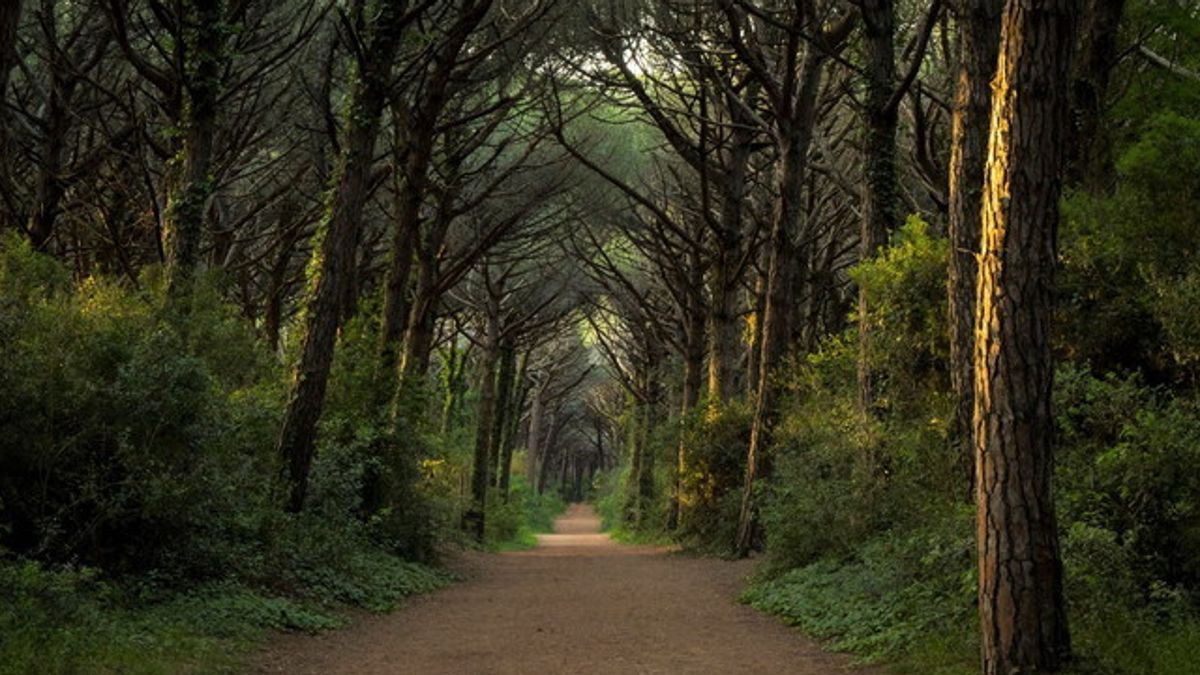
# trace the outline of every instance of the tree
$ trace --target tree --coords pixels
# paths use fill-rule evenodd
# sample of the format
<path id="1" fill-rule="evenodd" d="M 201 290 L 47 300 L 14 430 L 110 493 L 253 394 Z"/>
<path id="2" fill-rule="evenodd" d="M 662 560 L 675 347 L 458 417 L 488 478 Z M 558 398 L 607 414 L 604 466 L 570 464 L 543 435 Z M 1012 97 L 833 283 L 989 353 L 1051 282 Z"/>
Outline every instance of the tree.
<path id="1" fill-rule="evenodd" d="M 1054 422 L 1050 412 L 1053 369 L 1050 340 L 1058 210 L 1065 156 L 1064 137 L 1068 130 L 1069 69 L 1077 11 L 1073 0 L 1008 0 L 1003 11 L 999 57 L 994 83 L 982 212 L 982 237 L 975 328 L 975 434 L 977 498 L 977 536 L 983 673 L 990 675 L 1057 671 L 1070 657 L 1056 519 L 1051 487 Z"/>
<path id="2" fill-rule="evenodd" d="M 287 509 L 297 513 L 303 506 L 314 452 L 316 428 L 322 412 L 339 320 L 339 307 L 348 277 L 352 273 L 359 231 L 368 194 L 376 140 L 391 81 L 392 66 L 405 28 L 415 17 L 407 12 L 408 0 L 380 0 L 356 28 L 362 51 L 358 55 L 356 76 L 353 80 L 345 140 L 332 181 L 327 214 L 322 225 L 306 302 L 306 312 L 300 359 L 293 372 L 290 393 L 278 444 L 278 452 L 286 463 L 290 486 Z"/>
<path id="3" fill-rule="evenodd" d="M 824 65 L 841 47 L 853 26 L 852 14 L 839 17 L 809 38 L 809 29 L 825 22 L 827 8 L 815 2 L 800 2 L 784 16 L 771 21 L 782 28 L 776 42 L 765 47 L 751 32 L 752 18 L 757 18 L 763 10 L 752 3 L 722 0 L 721 6 L 727 17 L 732 47 L 746 63 L 763 90 L 771 112 L 771 134 L 777 154 L 775 168 L 775 202 L 766 254 L 768 262 L 759 335 L 754 422 L 748 451 L 742 503 L 734 546 L 735 552 L 744 556 L 755 542 L 757 523 L 755 489 L 757 480 L 770 469 L 766 457 L 777 412 L 778 385 L 772 375 L 785 356 L 792 334 L 793 294 L 797 269 L 804 267 L 803 193 Z"/>
<path id="4" fill-rule="evenodd" d="M 947 226 L 951 247 L 948 270 L 950 375 L 955 404 L 954 440 L 961 446 L 967 480 L 973 480 L 973 445 L 971 435 L 974 406 L 973 331 L 977 271 L 975 257 L 979 247 L 981 198 L 983 190 L 992 76 L 995 70 L 999 44 L 999 17 L 1004 0 L 964 0 L 958 7 L 958 68 L 955 85 L 948 178 L 948 203 Z"/>

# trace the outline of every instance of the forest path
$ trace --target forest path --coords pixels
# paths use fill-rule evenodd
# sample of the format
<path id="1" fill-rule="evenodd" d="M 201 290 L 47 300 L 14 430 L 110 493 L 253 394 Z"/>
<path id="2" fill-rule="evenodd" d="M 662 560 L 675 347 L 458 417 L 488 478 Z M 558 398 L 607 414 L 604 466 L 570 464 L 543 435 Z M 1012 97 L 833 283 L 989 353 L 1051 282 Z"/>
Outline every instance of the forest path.
<path id="1" fill-rule="evenodd" d="M 556 521 L 555 534 L 539 535 L 539 547 L 528 551 L 466 557 L 468 581 L 416 599 L 392 614 L 368 617 L 347 629 L 316 636 L 284 635 L 256 660 L 255 673 L 464 675 L 487 674 L 673 674 L 790 673 L 800 675 L 882 672 L 853 666 L 847 657 L 823 652 L 817 644 L 777 621 L 737 602 L 749 563 L 674 555 L 665 548 L 619 545 L 600 532 L 600 521 L 590 506 L 575 504 Z"/>

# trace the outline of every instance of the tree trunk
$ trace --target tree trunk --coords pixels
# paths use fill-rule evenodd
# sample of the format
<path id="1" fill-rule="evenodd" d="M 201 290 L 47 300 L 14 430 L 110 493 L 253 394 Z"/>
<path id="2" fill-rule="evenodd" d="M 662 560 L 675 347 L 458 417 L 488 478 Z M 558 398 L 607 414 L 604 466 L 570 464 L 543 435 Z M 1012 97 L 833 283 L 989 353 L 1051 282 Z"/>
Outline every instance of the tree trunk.
<path id="1" fill-rule="evenodd" d="M 286 199 L 281 206 L 277 220 L 277 228 L 281 234 L 269 274 L 264 311 L 264 332 L 268 345 L 273 353 L 279 353 L 285 288 L 289 264 L 302 228 L 293 223 L 298 210 L 296 203 L 290 199 Z"/>
<path id="2" fill-rule="evenodd" d="M 897 222 L 898 196 L 895 161 L 896 147 L 897 111 L 891 100 L 895 91 L 894 23 L 895 24 L 893 0 L 866 0 L 860 4 L 864 34 L 866 89 L 864 111 L 865 120 L 863 202 L 859 260 L 869 260 L 886 243 Z M 860 407 L 867 414 L 874 406 L 874 379 L 870 362 L 871 355 L 868 299 L 864 290 L 859 290 L 859 349 L 858 376 Z"/>
<path id="3" fill-rule="evenodd" d="M 490 484 L 490 470 L 493 464 L 491 455 L 495 436 L 497 399 L 497 365 L 500 358 L 499 333 L 499 307 L 492 305 L 488 310 L 486 334 L 481 358 L 479 378 L 479 402 L 471 487 L 472 504 L 464 517 L 464 528 L 473 534 L 478 541 L 483 542 L 485 530 L 487 492 Z"/>
<path id="4" fill-rule="evenodd" d="M 374 149 L 382 111 L 390 85 L 391 64 L 398 48 L 405 6 L 404 0 L 382 2 L 375 24 L 376 31 L 365 53 L 352 89 L 346 137 L 336 171 L 328 215 L 318 234 L 315 270 L 310 280 L 300 360 L 293 373 L 290 395 L 278 444 L 278 451 L 286 464 L 290 483 L 288 511 L 299 512 L 303 507 L 315 444 L 316 427 L 321 415 L 335 344 L 339 315 L 339 301 L 347 276 L 354 273 L 355 246 L 369 189 L 369 177 L 374 160 Z"/>
<path id="5" fill-rule="evenodd" d="M 695 275 L 689 287 L 695 291 L 689 294 L 689 306 L 685 312 L 684 349 L 684 368 L 680 401 L 680 437 L 677 443 L 673 475 L 673 487 L 669 505 L 667 528 L 672 531 L 678 526 L 681 508 L 683 477 L 686 470 L 686 443 L 682 433 L 692 412 L 699 402 L 704 374 L 705 340 L 704 332 L 706 320 L 701 293 L 703 288 L 700 261 L 694 257 L 690 262 L 690 268 Z"/>
<path id="6" fill-rule="evenodd" d="M 8 85 L 11 73 L 18 61 L 17 40 L 21 16 L 22 0 L 8 0 L 0 3 L 0 156 L 8 158 L 13 149 L 10 143 L 7 103 L 8 99 Z M 0 231 L 9 226 L 17 228 L 18 224 L 8 209 L 0 209 Z M 0 166 L 0 188 L 6 191 L 11 190 L 11 168 L 7 166 Z"/>
<path id="7" fill-rule="evenodd" d="M 500 475 L 498 481 L 498 486 L 503 498 L 507 501 L 510 487 L 513 455 L 521 418 L 521 414 L 528 392 L 528 388 L 525 384 L 529 357 L 529 352 L 525 351 L 521 356 L 515 379 L 514 390 L 506 417 L 506 424 L 502 431 Z"/>
<path id="8" fill-rule="evenodd" d="M 538 383 L 533 390 L 533 399 L 531 403 L 529 426 L 527 433 L 525 463 L 526 479 L 527 485 L 532 489 L 535 485 L 537 476 L 544 411 L 543 395 L 545 383 Z"/>
<path id="9" fill-rule="evenodd" d="M 992 675 L 1057 671 L 1070 657 L 1056 522 L 1051 490 L 1053 421 L 1051 410 L 1053 366 L 1049 341 L 1058 213 L 1068 120 L 1069 67 L 1076 16 L 1074 0 L 1008 0 L 1003 14 L 1000 53 L 994 86 L 982 213 L 982 236 L 975 330 L 975 425 L 980 618 L 983 674 Z"/>
<path id="10" fill-rule="evenodd" d="M 557 441 L 557 437 L 560 429 L 558 422 L 558 412 L 556 410 L 551 413 L 550 419 L 549 432 L 542 450 L 539 454 L 538 473 L 536 487 L 537 494 L 543 494 L 545 490 L 549 473 L 549 469 Z"/>
<path id="11" fill-rule="evenodd" d="M 741 340 L 741 329 L 737 309 L 737 299 L 740 288 L 740 271 L 743 253 L 742 232 L 743 206 L 746 194 L 746 175 L 755 133 L 752 120 L 746 119 L 739 105 L 733 103 L 730 107 L 737 126 L 731 134 L 729 157 L 722 187 L 720 229 L 715 238 L 717 253 L 710 285 L 711 300 L 709 306 L 707 396 L 710 404 L 725 403 L 734 393 L 732 378 L 738 358 L 738 347 Z"/>
<path id="12" fill-rule="evenodd" d="M 504 437 L 506 434 L 513 402 L 513 389 L 516 367 L 516 351 L 510 341 L 502 340 L 499 349 L 499 366 L 496 385 L 496 402 L 492 433 L 489 446 L 490 479 L 495 487 L 499 487 L 502 469 Z"/>
<path id="13" fill-rule="evenodd" d="M 0 100 L 7 100 L 7 87 L 10 74 L 18 59 L 17 46 L 18 30 L 21 16 L 22 0 L 7 0 L 0 4 Z"/>
<path id="14" fill-rule="evenodd" d="M 178 164 L 171 169 L 177 175 L 169 184 L 164 229 L 168 291 L 173 298 L 188 292 L 198 262 L 207 206 L 215 185 L 210 174 L 214 148 L 214 142 L 224 56 L 224 33 L 220 0 L 193 0 L 186 3 L 183 18 L 189 68 L 183 84 L 185 102 L 181 122 L 184 133 L 183 148 L 173 161 Z"/>
<path id="15" fill-rule="evenodd" d="M 439 120 L 448 99 L 451 78 L 467 40 L 488 12 L 493 0 L 471 0 L 463 5 L 461 13 L 449 29 L 447 36 L 434 54 L 432 71 L 420 92 L 417 106 L 410 110 L 397 104 L 397 133 L 405 147 L 397 155 L 403 176 L 397 201 L 397 218 L 393 233 L 390 262 L 386 281 L 381 334 L 381 372 L 392 372 L 396 363 L 396 344 L 404 330 L 408 318 L 406 296 L 415 239 L 420 236 L 420 212 L 429 184 L 429 172 Z M 453 167 L 452 175 L 457 175 L 457 167 Z"/>
<path id="16" fill-rule="evenodd" d="M 407 295 L 416 240 L 420 237 L 420 212 L 428 181 L 428 170 L 432 149 L 432 131 L 422 135 L 397 158 L 402 178 L 396 203 L 398 212 L 393 230 L 390 261 L 384 288 L 384 304 L 380 340 L 381 373 L 385 375 L 395 370 L 399 345 L 411 311 Z"/>
<path id="17" fill-rule="evenodd" d="M 1073 87 L 1074 97 L 1074 142 L 1069 145 L 1069 155 L 1067 160 L 1068 182 L 1095 193 L 1102 193 L 1110 189 L 1115 180 L 1115 169 L 1110 136 L 1102 124 L 1111 73 L 1119 58 L 1117 39 L 1126 0 L 1086 0 L 1081 36 L 1080 60 Z"/>
<path id="18" fill-rule="evenodd" d="M 756 480 L 770 474 L 770 465 L 766 453 L 769 446 L 777 412 L 777 386 L 772 375 L 786 354 L 788 338 L 791 334 L 792 296 L 796 268 L 800 267 L 801 253 L 797 247 L 802 221 L 802 192 L 823 59 L 814 49 L 805 58 L 800 77 L 800 97 L 793 117 L 779 133 L 783 142 L 776 177 L 777 193 L 773 226 L 769 242 L 769 260 L 760 333 L 756 399 L 734 550 L 737 555 L 746 555 L 754 542 L 757 525 L 757 505 L 754 493 Z"/>
<path id="19" fill-rule="evenodd" d="M 74 83 L 64 71 L 72 67 L 64 54 L 55 54 L 59 49 L 59 45 L 47 45 L 51 54 L 49 66 L 51 70 L 46 111 L 42 121 L 43 126 L 33 209 L 29 218 L 28 227 L 31 243 L 35 249 L 45 252 L 49 250 L 49 243 L 53 235 L 55 221 L 59 215 L 61 201 L 65 193 L 63 157 L 71 124 L 70 101 Z M 42 19 L 54 30 L 54 17 Z"/>
<path id="20" fill-rule="evenodd" d="M 972 431 L 974 404 L 973 329 L 977 272 L 976 255 L 980 246 L 980 214 L 987 143 L 992 76 L 995 70 L 999 46 L 999 20 L 1004 0 L 963 0 L 959 17 L 959 59 L 952 120 L 952 135 L 948 177 L 948 232 L 951 247 L 948 272 L 950 372 L 955 404 L 955 415 L 952 439 L 959 448 L 968 489 L 964 494 L 972 495 L 974 471 Z"/>

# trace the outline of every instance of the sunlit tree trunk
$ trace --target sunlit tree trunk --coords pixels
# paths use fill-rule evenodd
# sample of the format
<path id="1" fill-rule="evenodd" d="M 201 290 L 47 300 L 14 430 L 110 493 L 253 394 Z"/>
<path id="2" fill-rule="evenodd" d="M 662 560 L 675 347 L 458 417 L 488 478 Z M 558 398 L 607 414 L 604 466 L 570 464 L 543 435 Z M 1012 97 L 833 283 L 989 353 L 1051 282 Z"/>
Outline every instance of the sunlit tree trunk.
<path id="1" fill-rule="evenodd" d="M 525 468 L 527 485 L 532 488 L 536 483 L 541 451 L 541 441 L 544 412 L 544 383 L 538 383 L 533 386 L 526 443 Z"/>
<path id="2" fill-rule="evenodd" d="M 963 474 L 973 486 L 973 444 L 971 438 L 974 409 L 973 333 L 977 269 L 976 258 L 980 243 L 980 215 L 991 96 L 991 79 L 995 70 L 999 44 L 999 20 L 1004 0 L 965 0 L 958 6 L 959 56 L 951 130 L 952 135 L 948 177 L 948 233 L 951 245 L 948 276 L 948 329 L 952 388 L 955 400 L 954 441 L 961 451 Z"/>
<path id="3" fill-rule="evenodd" d="M 505 416 L 505 423 L 501 431 L 500 464 L 500 471 L 497 484 L 501 494 L 506 501 L 510 490 L 513 455 L 521 418 L 521 413 L 528 395 L 528 388 L 525 383 L 529 357 L 529 352 L 527 351 L 521 355 L 514 380 L 512 391 Z"/>
<path id="4" fill-rule="evenodd" d="M 1055 513 L 1051 489 L 1053 420 L 1050 408 L 1053 370 L 1050 341 L 1058 211 L 1068 120 L 1069 67 L 1076 16 L 1074 0 L 1008 0 L 1003 13 L 1000 52 L 994 85 L 982 212 L 982 235 L 975 330 L 975 426 L 977 503 L 977 533 L 982 662 L 984 675 L 1057 671 L 1070 657 Z"/>

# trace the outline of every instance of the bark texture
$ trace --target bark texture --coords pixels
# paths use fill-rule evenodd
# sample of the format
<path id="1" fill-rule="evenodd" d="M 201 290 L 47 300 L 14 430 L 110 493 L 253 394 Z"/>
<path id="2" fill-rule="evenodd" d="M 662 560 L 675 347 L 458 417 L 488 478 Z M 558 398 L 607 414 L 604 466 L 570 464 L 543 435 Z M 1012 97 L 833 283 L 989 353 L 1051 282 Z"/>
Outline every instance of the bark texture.
<path id="1" fill-rule="evenodd" d="M 185 63 L 188 70 L 183 81 L 184 103 L 181 122 L 184 133 L 183 147 L 174 161 L 179 164 L 171 169 L 178 173 L 170 186 L 164 226 L 168 290 L 172 296 L 187 291 L 197 266 L 208 203 L 214 188 L 211 174 L 223 64 L 223 47 L 224 35 L 222 2 L 218 0 L 194 0 L 184 4 Z"/>
<path id="2" fill-rule="evenodd" d="M 1004 0 L 963 0 L 959 6 L 959 60 L 951 125 L 952 140 L 948 174 L 948 234 L 951 245 L 948 278 L 948 333 L 950 350 L 951 380 L 955 403 L 954 441 L 962 448 L 963 474 L 972 485 L 967 494 L 973 492 L 973 459 L 972 428 L 974 409 L 973 333 L 977 271 L 976 258 L 980 243 L 980 221 L 991 95 L 991 80 L 995 69 L 999 46 L 999 20 Z"/>
<path id="3" fill-rule="evenodd" d="M 863 205 L 860 238 L 860 260 L 870 259 L 885 242 L 897 223 L 898 195 L 896 172 L 896 137 L 898 114 L 892 101 L 896 71 L 894 50 L 895 12 L 892 0 L 865 0 L 861 5 L 865 58 L 866 91 L 865 104 Z M 874 396 L 873 376 L 870 366 L 870 335 L 868 317 L 868 299 L 864 291 L 859 291 L 859 307 L 860 355 L 858 365 L 860 403 L 864 412 L 872 409 Z"/>
<path id="4" fill-rule="evenodd" d="M 296 513 L 303 508 L 315 444 L 316 427 L 321 415 L 335 345 L 343 287 L 354 272 L 355 247 L 369 190 L 370 174 L 374 159 L 375 142 L 390 80 L 391 65 L 399 45 L 406 5 L 405 0 L 391 0 L 380 3 L 374 31 L 353 85 L 346 138 L 334 178 L 334 186 L 327 218 L 323 222 L 315 255 L 319 256 L 310 282 L 300 360 L 293 374 L 290 395 L 277 449 L 286 464 L 290 486 L 287 509 Z"/>
<path id="5" fill-rule="evenodd" d="M 1068 659 L 1070 654 L 1054 506 L 1051 492 L 1053 419 L 1051 413 L 1052 364 L 1050 336 L 1058 212 L 1068 119 L 1069 66 L 1076 13 L 1072 0 L 1008 0 L 1003 13 L 1000 53 L 994 85 L 982 214 L 982 236 L 975 330 L 975 424 L 979 585 L 983 674 L 992 675 L 1057 671 Z"/>

